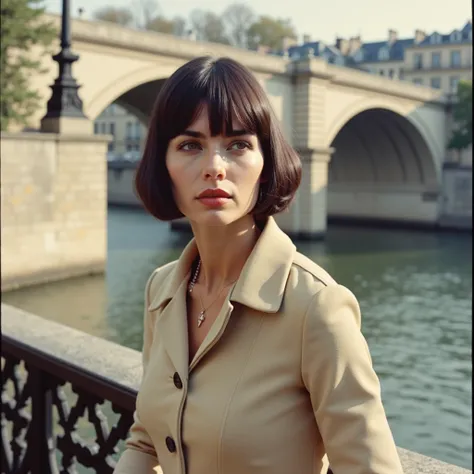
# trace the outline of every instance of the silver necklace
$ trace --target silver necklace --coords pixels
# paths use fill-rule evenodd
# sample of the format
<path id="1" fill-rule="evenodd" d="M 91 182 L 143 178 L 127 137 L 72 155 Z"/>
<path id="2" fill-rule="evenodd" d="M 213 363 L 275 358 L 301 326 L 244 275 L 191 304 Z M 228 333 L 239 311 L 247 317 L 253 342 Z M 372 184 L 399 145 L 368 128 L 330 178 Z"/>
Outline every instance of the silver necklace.
<path id="1" fill-rule="evenodd" d="M 205 309 L 199 294 L 198 297 L 200 301 L 201 309 L 197 322 L 198 327 L 200 327 L 206 318 L 205 314 L 208 309 L 216 302 L 223 290 L 233 284 L 236 280 L 235 280 L 230 283 L 224 286 L 219 292 L 216 298 L 206 307 Z M 189 284 L 189 288 L 188 290 L 191 295 L 200 272 L 201 264 L 200 258 L 197 266 L 196 270 Z"/>

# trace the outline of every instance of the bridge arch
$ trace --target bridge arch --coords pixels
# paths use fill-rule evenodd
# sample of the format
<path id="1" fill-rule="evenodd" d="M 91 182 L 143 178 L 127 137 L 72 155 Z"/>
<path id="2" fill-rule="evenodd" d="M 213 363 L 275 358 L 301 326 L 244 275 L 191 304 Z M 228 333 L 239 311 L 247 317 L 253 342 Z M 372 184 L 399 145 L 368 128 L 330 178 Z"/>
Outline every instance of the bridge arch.
<path id="1" fill-rule="evenodd" d="M 407 117 L 400 108 L 396 111 L 383 107 L 363 108 L 355 114 L 345 113 L 346 122 L 342 122 L 339 129 L 331 132 L 329 146 L 335 149 L 328 170 L 328 217 L 339 217 L 360 219 L 423 222 L 434 222 L 437 217 L 437 204 L 440 185 L 440 169 L 434 152 L 435 148 L 426 136 L 423 129 L 418 127 L 415 119 Z"/>
<path id="2" fill-rule="evenodd" d="M 356 123 L 361 123 L 362 119 L 372 119 L 372 123 L 386 128 L 389 123 L 396 125 L 396 129 L 384 131 L 387 139 L 385 146 L 392 150 L 396 143 L 397 131 L 403 134 L 408 139 L 410 147 L 416 150 L 417 160 L 422 163 L 426 183 L 437 184 L 441 181 L 441 167 L 444 157 L 444 144 L 440 142 L 440 137 L 433 136 L 432 127 L 430 128 L 413 104 L 409 104 L 380 97 L 371 99 L 364 98 L 343 109 L 332 121 L 328 126 L 327 141 L 326 146 L 335 146 L 337 136 L 340 145 L 340 132 L 347 132 L 347 128 Z"/>
<path id="3" fill-rule="evenodd" d="M 85 105 L 85 110 L 86 114 L 91 120 L 95 120 L 104 109 L 110 104 L 118 100 L 121 105 L 139 118 L 145 124 L 148 118 L 141 109 L 128 101 L 122 98 L 132 91 L 135 91 L 147 84 L 152 86 L 155 82 L 157 86 L 174 73 L 179 66 L 164 65 L 159 67 L 155 66 L 139 69 L 118 78 L 104 87 L 93 96 Z"/>

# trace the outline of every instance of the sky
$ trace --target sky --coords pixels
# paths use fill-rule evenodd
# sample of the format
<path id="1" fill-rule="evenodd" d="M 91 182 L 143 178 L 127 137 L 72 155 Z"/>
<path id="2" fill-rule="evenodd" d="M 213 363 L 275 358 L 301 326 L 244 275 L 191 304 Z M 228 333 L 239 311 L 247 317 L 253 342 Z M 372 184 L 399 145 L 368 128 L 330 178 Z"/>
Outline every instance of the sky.
<path id="1" fill-rule="evenodd" d="M 242 2 L 251 6 L 257 15 L 269 15 L 273 17 L 290 18 L 300 37 L 304 34 L 309 34 L 313 40 L 321 40 L 328 43 L 334 43 L 336 36 L 346 37 L 361 35 L 362 41 L 374 41 L 387 39 L 389 29 L 397 30 L 399 38 L 412 37 L 417 28 L 429 33 L 436 31 L 443 34 L 464 26 L 467 20 L 472 19 L 471 0 L 450 0 L 441 2 L 436 0 L 357 0 L 334 0 L 317 2 L 316 0 L 294 0 L 287 2 L 272 0 L 253 0 L 249 2 Z M 167 17 L 182 16 L 186 18 L 193 9 L 199 8 L 220 14 L 234 0 L 176 0 L 170 2 L 158 1 L 162 15 Z M 75 17 L 79 8 L 84 8 L 84 18 L 90 18 L 95 10 L 109 5 L 128 7 L 136 5 L 137 0 L 71 0 L 71 15 Z M 62 0 L 43 0 L 48 12 L 61 13 Z"/>

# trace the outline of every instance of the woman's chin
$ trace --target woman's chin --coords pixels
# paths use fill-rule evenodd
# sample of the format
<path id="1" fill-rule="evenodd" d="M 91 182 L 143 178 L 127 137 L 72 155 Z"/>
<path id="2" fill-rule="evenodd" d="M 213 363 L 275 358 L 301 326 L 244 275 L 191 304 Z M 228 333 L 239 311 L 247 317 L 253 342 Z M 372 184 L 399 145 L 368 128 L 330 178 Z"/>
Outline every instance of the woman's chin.
<path id="1" fill-rule="evenodd" d="M 202 226 L 208 226 L 213 227 L 226 226 L 240 219 L 242 216 L 236 214 L 228 210 L 222 209 L 209 209 L 203 212 L 189 218 L 195 225 Z"/>

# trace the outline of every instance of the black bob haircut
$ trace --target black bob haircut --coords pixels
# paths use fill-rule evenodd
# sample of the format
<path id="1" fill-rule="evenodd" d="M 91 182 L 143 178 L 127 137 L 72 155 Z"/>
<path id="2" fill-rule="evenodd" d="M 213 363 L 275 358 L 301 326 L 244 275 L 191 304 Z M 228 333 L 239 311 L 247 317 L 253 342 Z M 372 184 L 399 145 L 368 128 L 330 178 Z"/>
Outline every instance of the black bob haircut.
<path id="1" fill-rule="evenodd" d="M 166 155 L 169 142 L 182 133 L 193 123 L 204 105 L 208 106 L 211 136 L 225 135 L 232 131 L 232 118 L 236 117 L 243 126 L 246 132 L 254 134 L 258 137 L 262 151 L 264 162 L 258 200 L 252 212 L 256 220 L 263 220 L 288 208 L 294 197 L 301 181 L 301 162 L 297 153 L 288 143 L 284 137 L 279 123 L 272 109 L 265 92 L 253 74 L 245 67 L 236 61 L 229 58 L 214 58 L 207 56 L 193 59 L 181 67 L 166 80 L 159 93 L 153 109 L 144 151 L 135 176 L 135 189 L 146 210 L 158 220 L 168 221 L 183 217 L 174 200 L 171 180 L 166 165 Z"/>

